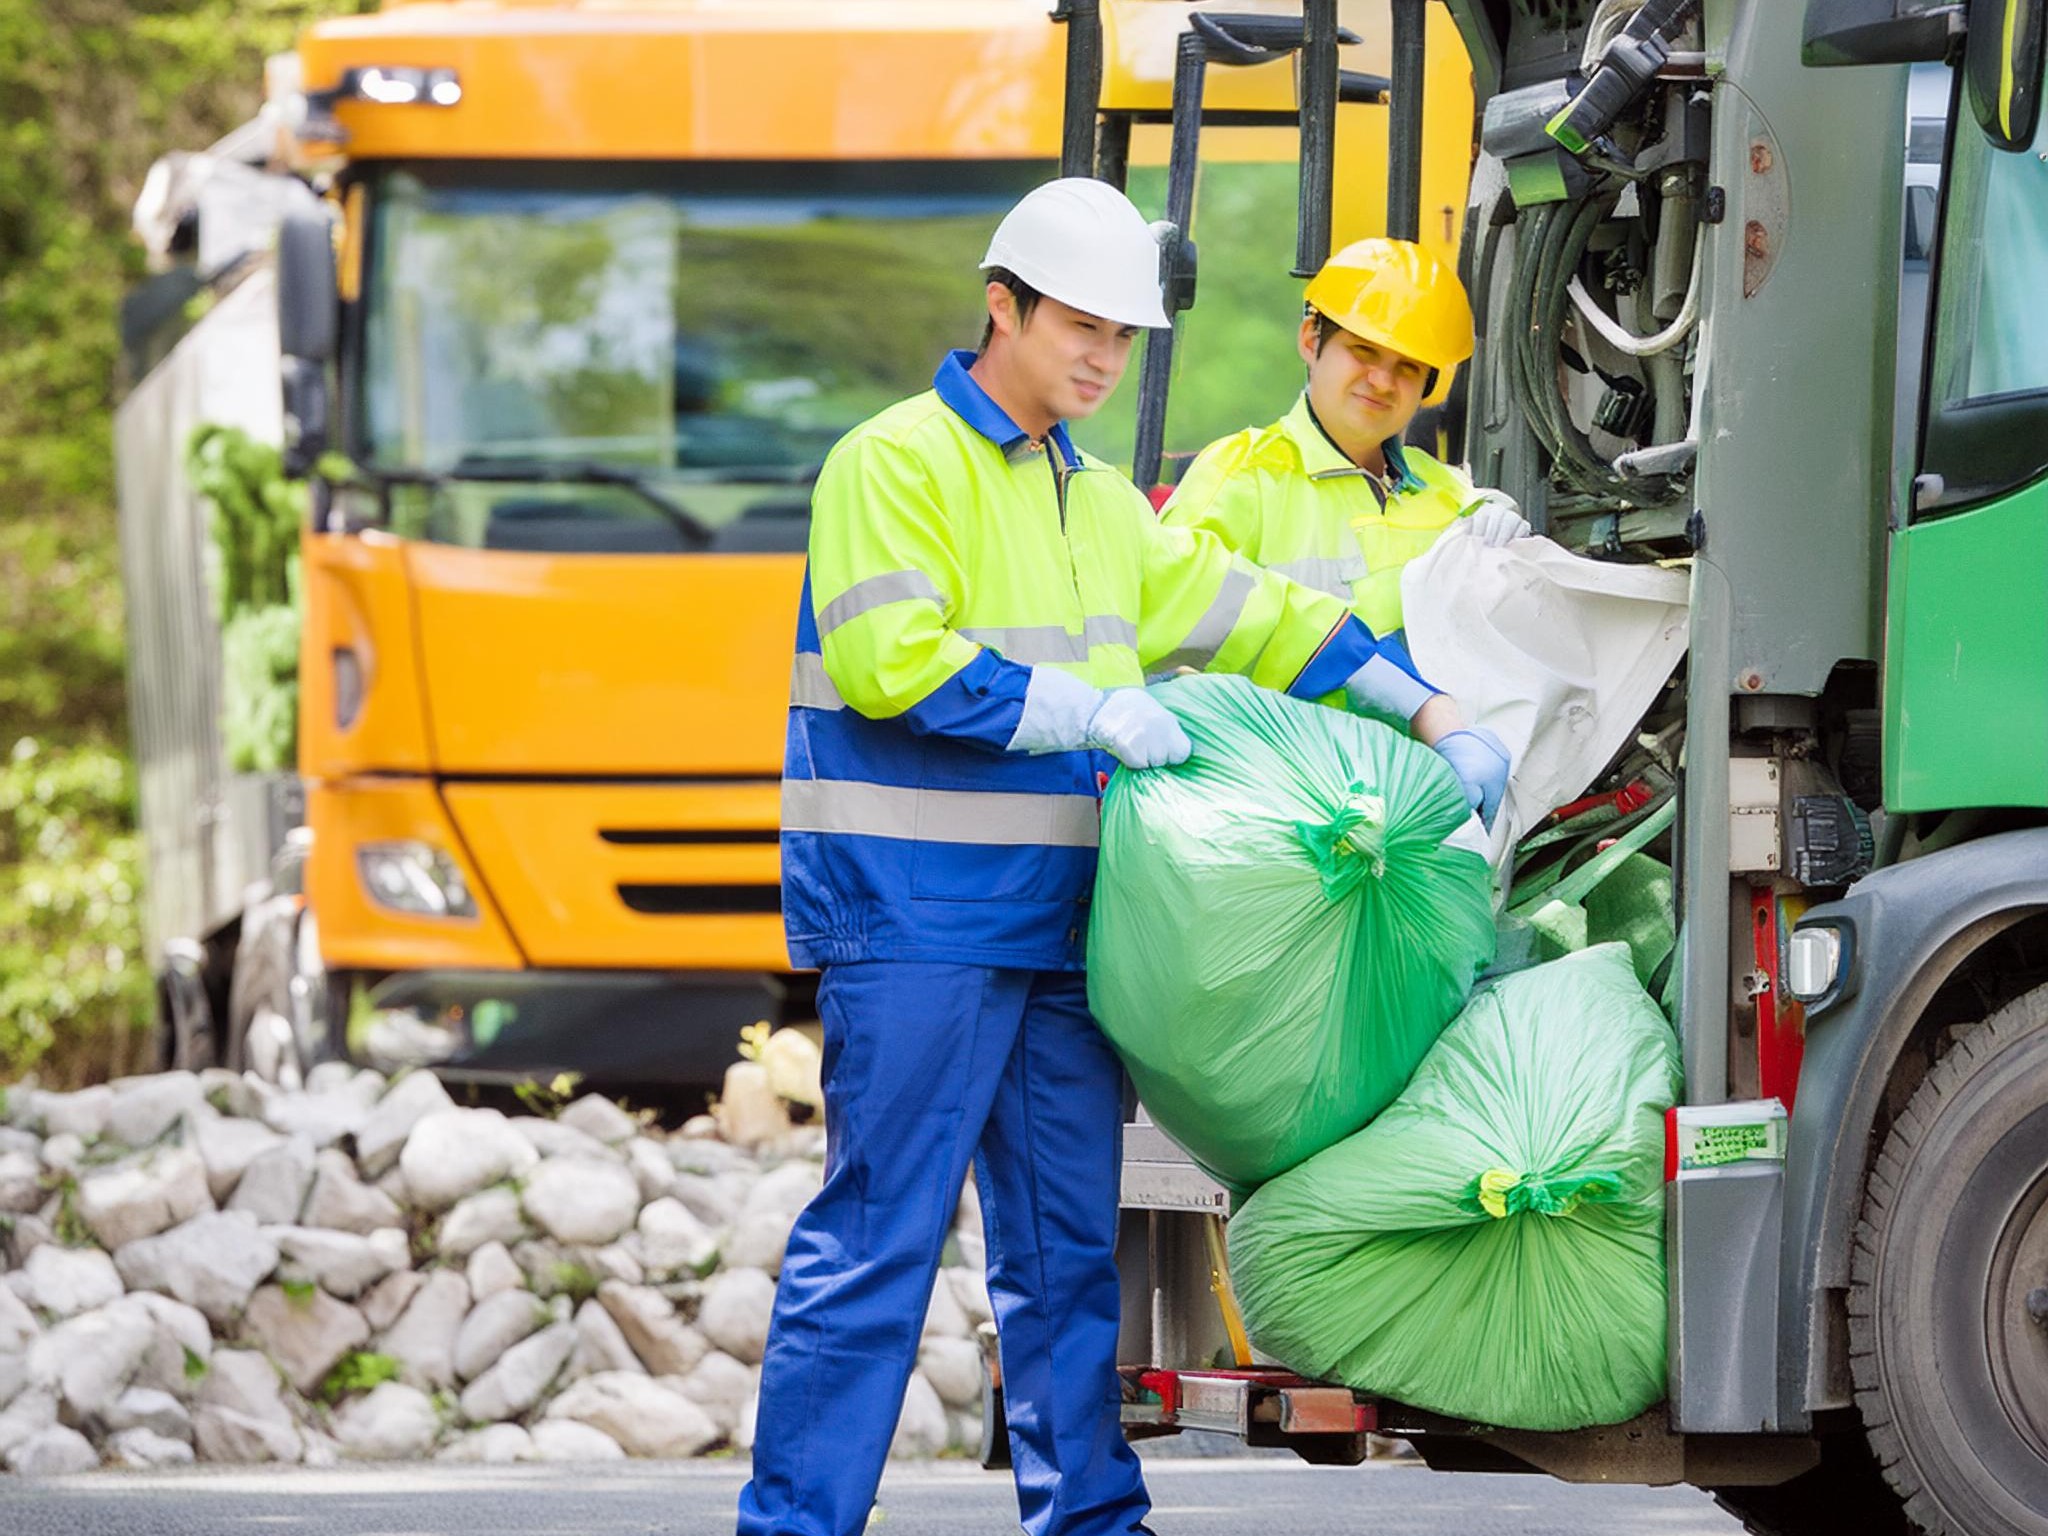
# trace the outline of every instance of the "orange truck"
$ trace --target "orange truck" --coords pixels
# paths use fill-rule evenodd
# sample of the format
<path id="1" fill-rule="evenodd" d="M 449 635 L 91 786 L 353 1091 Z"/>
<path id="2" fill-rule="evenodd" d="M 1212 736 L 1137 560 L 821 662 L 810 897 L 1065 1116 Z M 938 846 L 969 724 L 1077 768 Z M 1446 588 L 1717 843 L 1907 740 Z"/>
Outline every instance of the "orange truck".
<path id="1" fill-rule="evenodd" d="M 314 25 L 270 70 L 264 115 L 210 152 L 160 165 L 137 216 L 162 268 L 123 315 L 131 386 L 116 419 L 136 741 L 149 860 L 147 923 L 170 1063 L 224 1062 L 288 1081 L 334 1055 L 488 1081 L 573 1069 L 608 1083 L 716 1082 L 744 1025 L 808 1020 L 814 993 L 782 945 L 777 834 L 783 722 L 812 476 L 834 439 L 878 407 L 926 386 L 940 353 L 978 331 L 977 260 L 1001 209 L 1059 168 L 1065 52 L 1040 0 L 663 0 L 619 7 L 559 0 L 389 0 L 379 13 Z M 1294 388 L 1295 75 L 1286 61 L 1215 73 L 1203 155 L 1204 308 L 1184 322 L 1167 459 L 1284 407 Z M 312 476 L 298 549 L 297 761 L 238 773 L 222 751 L 215 557 L 184 458 L 191 431 L 222 422 L 281 444 L 287 473 Z M 1163 206 L 1175 47 L 1196 7 L 1174 0 L 1103 0 L 1103 102 L 1129 125 L 1116 150 L 1139 202 Z M 1384 4 L 1347 5 L 1354 87 L 1337 117 L 1339 239 L 1376 231 L 1388 128 L 1369 73 L 1388 64 Z M 1470 67 L 1447 15 L 1432 14 L 1427 144 L 1470 143 Z M 1454 250 L 1469 165 L 1458 152 L 1423 165 L 1423 238 Z M 1090 447 L 1128 463 L 1135 421 L 1129 400 L 1090 427 Z"/>

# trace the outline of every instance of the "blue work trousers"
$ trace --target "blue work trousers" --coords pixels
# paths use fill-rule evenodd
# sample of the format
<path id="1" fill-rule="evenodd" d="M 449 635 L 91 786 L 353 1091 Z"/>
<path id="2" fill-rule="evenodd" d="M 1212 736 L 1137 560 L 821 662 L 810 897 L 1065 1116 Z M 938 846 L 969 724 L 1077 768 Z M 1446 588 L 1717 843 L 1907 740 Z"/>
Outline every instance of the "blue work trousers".
<path id="1" fill-rule="evenodd" d="M 1121 1434 L 1116 1356 L 1120 1295 L 1114 1260 L 1121 1129 L 1121 1066 L 1090 1016 L 1080 974 L 902 962 L 865 962 L 827 967 L 820 986 L 828 1150 L 825 1184 L 795 1224 L 783 1263 L 761 1382 L 751 1481 L 740 1496 L 739 1536 L 858 1536 L 866 1527 L 912 1369 L 950 1220 L 971 1159 L 981 1199 L 1021 1520 L 1029 1536 L 1132 1536 L 1150 1508 L 1138 1463 Z"/>

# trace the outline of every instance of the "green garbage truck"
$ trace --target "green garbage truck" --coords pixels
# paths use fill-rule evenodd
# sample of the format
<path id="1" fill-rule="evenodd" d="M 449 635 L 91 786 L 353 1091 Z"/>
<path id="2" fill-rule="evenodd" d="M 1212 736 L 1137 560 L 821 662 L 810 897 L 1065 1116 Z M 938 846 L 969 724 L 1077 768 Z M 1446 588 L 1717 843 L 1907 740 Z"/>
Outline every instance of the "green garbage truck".
<path id="1" fill-rule="evenodd" d="M 1478 350 L 1433 424 L 1445 456 L 1516 497 L 1540 533 L 1594 559 L 1684 571 L 1690 592 L 1684 663 L 1587 799 L 1546 821 L 1544 859 L 1583 859 L 1653 816 L 1662 824 L 1629 845 L 1663 870 L 1674 941 L 1648 982 L 1673 1017 L 1685 1081 L 1665 1158 L 1666 1398 L 1628 1423 L 1565 1431 L 1513 1429 L 1290 1373 L 1249 1347 L 1225 1277 L 1228 1195 L 1136 1109 L 1124 1143 L 1125 1417 L 1132 1435 L 1214 1429 L 1321 1461 L 1359 1461 L 1376 1433 L 1405 1437 L 1432 1467 L 1706 1487 L 1754 1531 L 2008 1535 L 2048 1532 L 2048 132 L 2038 132 L 2047 16 L 2037 0 L 1392 0 L 1391 51 L 1378 78 L 1346 68 L 1335 4 L 1312 0 L 1287 15 L 1189 14 L 1175 90 L 1169 293 L 1195 303 L 1194 242 L 1230 240 L 1195 217 L 1193 168 L 1205 71 L 1293 68 L 1303 166 L 1298 276 L 1327 254 L 1331 123 L 1341 101 L 1387 112 L 1389 232 L 1415 234 L 1427 11 L 1446 6 L 1472 61 L 1476 107 L 1459 261 L 1477 315 Z M 1131 124 L 1097 102 L 1101 47 L 1093 4 L 1063 0 L 1069 61 L 1066 170 L 1118 179 Z M 1153 484 L 1171 374 L 1170 341 L 1145 357 L 1137 473 Z M 1692 1169 L 1681 1145 L 1740 1152 Z"/>

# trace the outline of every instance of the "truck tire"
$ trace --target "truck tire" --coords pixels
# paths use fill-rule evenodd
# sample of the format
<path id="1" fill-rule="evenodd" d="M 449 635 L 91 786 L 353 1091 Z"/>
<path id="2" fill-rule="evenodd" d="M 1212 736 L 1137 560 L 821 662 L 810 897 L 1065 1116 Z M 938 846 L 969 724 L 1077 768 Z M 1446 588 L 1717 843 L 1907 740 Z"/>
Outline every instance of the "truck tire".
<path id="1" fill-rule="evenodd" d="M 203 1070 L 218 1066 L 218 1031 L 203 978 L 169 968 L 158 980 L 160 1070 Z"/>
<path id="2" fill-rule="evenodd" d="M 978 1326 L 976 1341 L 980 1356 L 982 1379 L 982 1418 L 978 1460 L 983 1469 L 991 1471 L 1008 1470 L 1012 1465 L 995 1324 L 985 1321 Z"/>
<path id="3" fill-rule="evenodd" d="M 236 1071 L 251 1071 L 286 1088 L 301 1087 L 306 1071 L 335 1055 L 325 974 L 320 974 L 313 916 L 290 897 L 273 897 L 245 916 L 242 942 L 237 946 L 229 995 L 226 1065 Z"/>
<path id="4" fill-rule="evenodd" d="M 1870 1447 L 1914 1525 L 1931 1536 L 2048 1536 L 2048 987 L 2041 986 L 1956 1034 L 1897 1118 L 1868 1178 L 1854 1249 L 1848 1305 L 1852 1379 Z"/>

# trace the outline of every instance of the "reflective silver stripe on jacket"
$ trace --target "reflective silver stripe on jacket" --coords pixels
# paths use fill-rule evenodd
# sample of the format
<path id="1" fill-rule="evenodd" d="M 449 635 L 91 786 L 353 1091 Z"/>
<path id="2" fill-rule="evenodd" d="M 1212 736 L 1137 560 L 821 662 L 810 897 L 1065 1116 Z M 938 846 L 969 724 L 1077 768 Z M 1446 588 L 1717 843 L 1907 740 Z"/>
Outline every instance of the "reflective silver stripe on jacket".
<path id="1" fill-rule="evenodd" d="M 821 655 L 814 653 L 798 653 L 794 658 L 790 690 L 790 704 L 794 707 L 804 707 L 830 711 L 843 710 L 846 706 L 842 696 L 825 669 Z"/>
<path id="2" fill-rule="evenodd" d="M 1015 846 L 1096 847 L 1099 840 L 1099 802 L 1094 796 L 915 789 L 851 781 L 788 779 L 783 784 L 782 823 L 783 831 L 877 836 L 940 843 Z"/>
<path id="3" fill-rule="evenodd" d="M 1008 659 L 1023 664 L 1086 662 L 1091 647 L 1098 645 L 1118 645 L 1136 649 L 1137 629 L 1131 621 L 1112 615 L 1085 618 L 1083 632 L 1077 636 L 1059 625 L 1025 626 L 981 626 L 960 628 L 958 632 L 965 638 L 994 649 Z"/>
<path id="4" fill-rule="evenodd" d="M 888 604 L 912 599 L 928 601 L 944 610 L 947 606 L 946 599 L 927 574 L 917 570 L 903 570 L 875 575 L 856 582 L 817 613 L 818 630 L 821 637 L 862 614 Z"/>
<path id="5" fill-rule="evenodd" d="M 1257 584 L 1258 576 L 1251 568 L 1235 563 L 1225 577 L 1214 600 L 1179 646 L 1151 669 L 1155 673 L 1172 673 L 1177 667 L 1188 666 L 1200 670 L 1208 667 L 1236 628 L 1246 603 Z"/>
<path id="6" fill-rule="evenodd" d="M 1361 554 L 1336 557 L 1310 557 L 1274 564 L 1269 568 L 1290 580 L 1336 597 L 1348 603 L 1353 599 L 1351 583 L 1367 576 L 1369 567 Z"/>
<path id="7" fill-rule="evenodd" d="M 1098 615 L 1084 619 L 1084 635 L 1089 645 L 1114 645 L 1136 649 L 1138 642 L 1137 626 L 1130 620 L 1114 615 Z"/>

